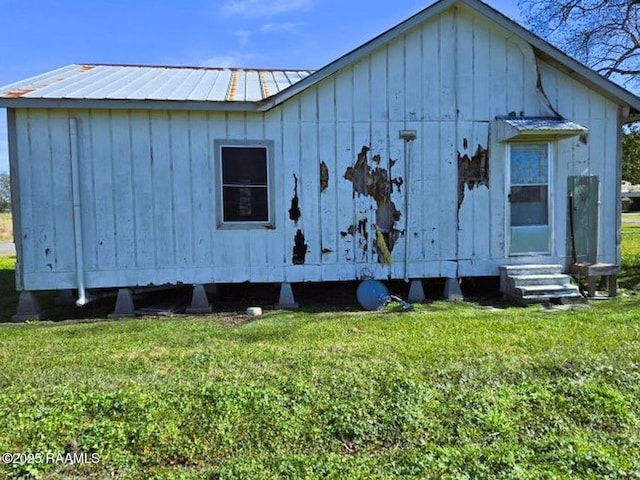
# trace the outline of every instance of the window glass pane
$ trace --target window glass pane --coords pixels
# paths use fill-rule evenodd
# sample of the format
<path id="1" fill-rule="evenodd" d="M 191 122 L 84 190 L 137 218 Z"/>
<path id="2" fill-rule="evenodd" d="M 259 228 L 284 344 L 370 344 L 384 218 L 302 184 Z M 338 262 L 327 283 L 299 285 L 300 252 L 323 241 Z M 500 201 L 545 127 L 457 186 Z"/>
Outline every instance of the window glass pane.
<path id="1" fill-rule="evenodd" d="M 548 180 L 547 144 L 511 144 L 511 185 L 524 185 L 547 184 Z"/>
<path id="2" fill-rule="evenodd" d="M 241 187 L 229 186 L 224 186 L 223 191 L 224 204 L 223 211 L 223 221 L 228 222 L 239 222 L 243 221 L 258 222 L 266 222 L 269 220 L 268 209 L 268 191 L 267 187 L 249 187 L 245 186 Z"/>
<path id="3" fill-rule="evenodd" d="M 224 185 L 259 185 L 263 186 L 267 185 L 267 149 L 264 147 L 232 147 L 226 146 L 221 148 L 222 162 L 222 176 Z"/>
<path id="4" fill-rule="evenodd" d="M 548 225 L 548 187 L 544 186 L 520 186 L 518 187 L 511 187 L 510 195 L 511 209 L 511 226 L 538 225 Z"/>

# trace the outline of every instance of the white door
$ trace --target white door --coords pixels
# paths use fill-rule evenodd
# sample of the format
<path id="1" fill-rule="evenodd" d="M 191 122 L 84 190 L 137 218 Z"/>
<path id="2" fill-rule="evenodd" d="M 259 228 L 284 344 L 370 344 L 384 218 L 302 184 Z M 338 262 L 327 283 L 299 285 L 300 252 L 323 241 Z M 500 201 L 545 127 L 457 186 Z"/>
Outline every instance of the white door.
<path id="1" fill-rule="evenodd" d="M 551 235 L 549 206 L 550 192 L 549 144 L 545 142 L 539 143 L 514 143 L 509 145 L 510 182 L 509 189 L 509 255 L 550 254 L 550 241 Z"/>

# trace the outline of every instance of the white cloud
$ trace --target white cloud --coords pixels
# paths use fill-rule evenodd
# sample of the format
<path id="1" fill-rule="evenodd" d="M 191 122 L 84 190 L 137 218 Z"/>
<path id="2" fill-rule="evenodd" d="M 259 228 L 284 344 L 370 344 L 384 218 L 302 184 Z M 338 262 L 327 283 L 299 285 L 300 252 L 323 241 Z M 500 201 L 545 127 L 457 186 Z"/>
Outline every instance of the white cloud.
<path id="1" fill-rule="evenodd" d="M 199 65 L 203 67 L 233 68 L 250 67 L 250 64 L 256 56 L 256 55 L 248 53 L 228 53 L 230 54 L 214 55 L 200 62 Z"/>
<path id="2" fill-rule="evenodd" d="M 278 23 L 271 23 L 265 24 L 260 27 L 260 31 L 264 33 L 284 32 L 293 33 L 298 32 L 299 28 L 305 25 L 304 22 L 282 22 Z"/>
<path id="3" fill-rule="evenodd" d="M 237 38 L 240 44 L 240 46 L 246 46 L 249 42 L 251 36 L 251 32 L 246 30 L 241 30 L 240 31 L 236 31 L 233 35 Z"/>
<path id="4" fill-rule="evenodd" d="M 314 0 L 234 0 L 228 0 L 221 6 L 221 11 L 224 16 L 230 17 L 234 16 L 255 17 L 272 17 L 296 11 L 307 10 L 313 6 Z"/>

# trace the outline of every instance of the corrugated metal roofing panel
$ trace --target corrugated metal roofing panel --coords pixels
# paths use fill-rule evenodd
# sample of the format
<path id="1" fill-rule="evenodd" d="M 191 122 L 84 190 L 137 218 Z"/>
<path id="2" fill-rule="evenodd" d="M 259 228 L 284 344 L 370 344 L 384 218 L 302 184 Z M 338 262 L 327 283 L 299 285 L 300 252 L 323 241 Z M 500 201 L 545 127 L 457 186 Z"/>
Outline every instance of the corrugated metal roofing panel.
<path id="1" fill-rule="evenodd" d="M 245 101 L 258 101 L 264 99 L 262 92 L 261 83 L 259 77 L 258 71 L 245 71 Z"/>
<path id="2" fill-rule="evenodd" d="M 187 99 L 188 100 L 207 99 L 212 89 L 215 84 L 218 77 L 220 76 L 221 70 L 217 69 L 213 69 L 211 70 L 202 70 L 202 75 L 194 86 Z"/>
<path id="3" fill-rule="evenodd" d="M 181 100 L 188 99 L 191 94 L 200 81 L 204 76 L 204 71 L 198 70 L 192 70 L 188 71 L 185 71 L 183 75 L 182 82 L 173 92 L 169 92 L 169 95 L 167 97 L 168 100 Z"/>
<path id="4" fill-rule="evenodd" d="M 274 81 L 278 92 L 285 89 L 292 84 L 288 77 L 284 71 L 277 71 L 273 73 Z"/>
<path id="5" fill-rule="evenodd" d="M 133 99 L 141 99 L 145 98 L 143 94 L 138 93 L 144 89 L 146 85 L 152 81 L 161 74 L 160 70 L 147 67 L 140 67 L 135 69 L 131 69 L 133 76 L 129 81 L 118 88 L 114 89 L 105 95 L 105 98 L 110 99 L 120 99 L 124 98 Z"/>
<path id="6" fill-rule="evenodd" d="M 230 83 L 232 78 L 232 71 L 228 69 L 223 69 L 225 70 L 221 70 L 205 100 L 210 101 L 223 101 L 227 100 L 227 93 L 230 87 Z"/>
<path id="7" fill-rule="evenodd" d="M 70 79 L 74 82 L 68 85 L 65 79 L 57 85 L 55 90 L 44 90 L 43 92 L 37 91 L 30 95 L 30 98 L 57 98 L 80 99 L 90 98 L 90 93 L 112 86 L 117 80 L 121 74 L 115 70 L 95 67 L 89 70 L 79 70 L 74 71 L 74 76 Z"/>
<path id="8" fill-rule="evenodd" d="M 146 98 L 157 100 L 168 100 L 173 93 L 179 94 L 181 100 L 188 96 L 188 91 L 185 95 L 184 89 L 181 88 L 183 84 L 188 71 L 183 70 L 171 71 L 170 69 L 166 69 L 161 76 L 156 79 L 153 91 L 148 94 Z"/>
<path id="9" fill-rule="evenodd" d="M 112 75 L 108 78 L 112 80 L 108 83 L 103 82 L 101 87 L 94 90 L 94 84 L 85 82 L 81 92 L 75 92 L 76 95 L 82 95 L 86 98 L 108 98 L 116 92 L 121 92 L 129 90 L 132 84 L 141 74 L 141 69 L 135 68 L 117 75 Z"/>
<path id="10" fill-rule="evenodd" d="M 311 71 L 277 71 L 218 68 L 145 66 L 125 65 L 70 65 L 65 67 L 0 88 L 0 98 L 64 99 L 79 100 L 156 100 L 234 102 L 258 102 L 276 94 L 309 75 Z"/>
<path id="11" fill-rule="evenodd" d="M 76 65 L 70 65 L 61 68 L 19 81 L 5 86 L 0 89 L 1 96 L 5 98 L 20 98 L 35 90 L 40 89 L 68 77 L 69 71 L 79 67 Z"/>
<path id="12" fill-rule="evenodd" d="M 271 92 L 277 92 L 278 88 L 275 82 L 273 72 L 260 71 L 259 74 L 264 99 L 274 94 Z"/>
<path id="13" fill-rule="evenodd" d="M 521 118 L 504 118 L 505 122 L 519 131 L 545 131 L 549 130 L 556 131 L 566 131 L 570 132 L 577 131 L 585 131 L 586 128 L 576 123 L 563 118 L 547 117 L 523 117 Z"/>
<path id="14" fill-rule="evenodd" d="M 559 117 L 500 117 L 496 119 L 496 127 L 495 134 L 498 141 L 503 142 L 518 139 L 522 140 L 551 137 L 556 138 L 565 138 L 580 135 L 587 132 L 587 128 L 576 123 Z"/>

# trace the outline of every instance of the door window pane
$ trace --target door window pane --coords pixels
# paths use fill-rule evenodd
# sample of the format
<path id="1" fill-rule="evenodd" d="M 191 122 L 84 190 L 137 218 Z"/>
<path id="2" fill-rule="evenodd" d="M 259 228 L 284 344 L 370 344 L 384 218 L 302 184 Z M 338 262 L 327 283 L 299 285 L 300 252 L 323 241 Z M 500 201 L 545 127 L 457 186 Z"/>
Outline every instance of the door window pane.
<path id="1" fill-rule="evenodd" d="M 511 226 L 538 225 L 548 225 L 548 210 L 547 206 L 548 192 L 548 187 L 544 186 L 517 186 L 511 188 Z"/>
<path id="2" fill-rule="evenodd" d="M 513 144 L 511 147 L 511 185 L 526 185 L 547 184 L 548 178 L 547 144 Z"/>

